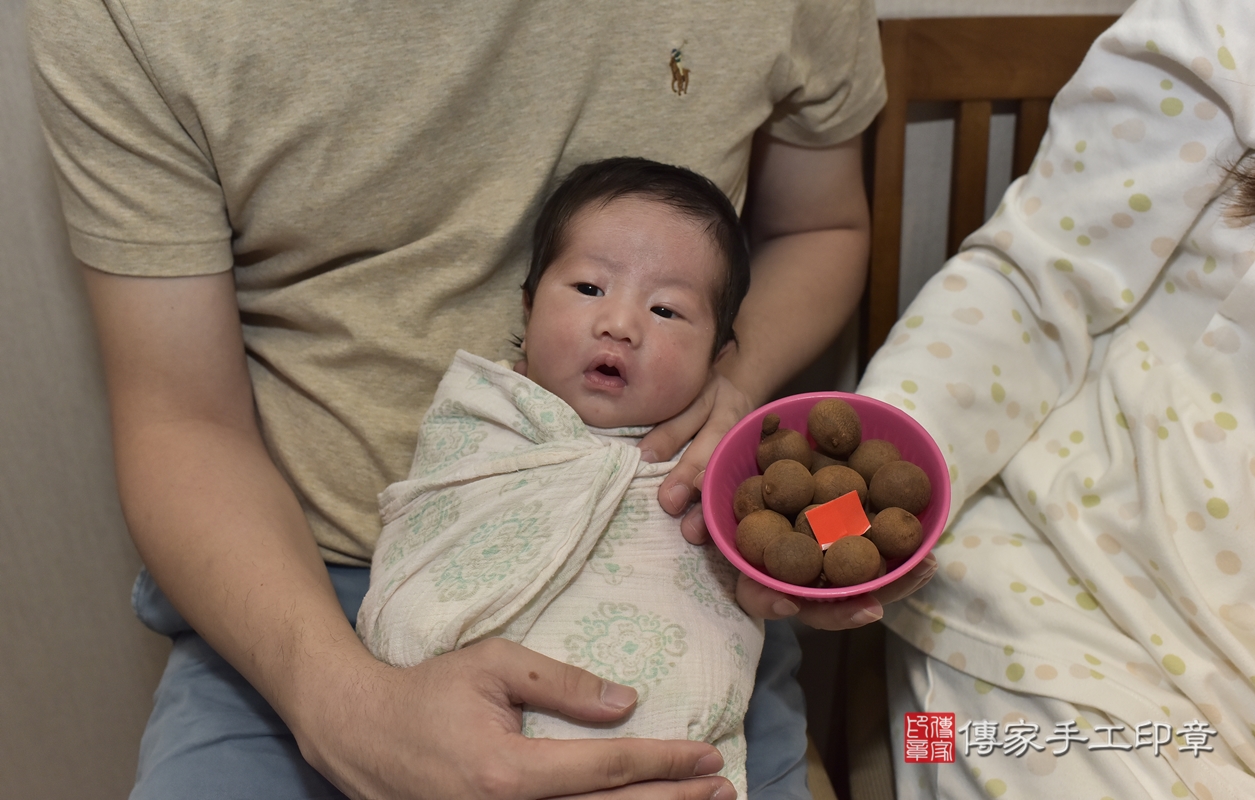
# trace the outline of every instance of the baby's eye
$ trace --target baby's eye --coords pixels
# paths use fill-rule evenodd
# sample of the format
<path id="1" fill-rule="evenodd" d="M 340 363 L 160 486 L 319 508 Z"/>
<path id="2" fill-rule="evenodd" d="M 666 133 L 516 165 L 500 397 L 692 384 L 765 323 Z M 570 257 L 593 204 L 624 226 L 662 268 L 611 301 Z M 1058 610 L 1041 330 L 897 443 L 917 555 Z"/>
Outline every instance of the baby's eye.
<path id="1" fill-rule="evenodd" d="M 676 316 L 675 312 L 663 306 L 655 306 L 651 308 L 652 313 L 664 318 L 670 319 Z"/>
<path id="2" fill-rule="evenodd" d="M 603 296 L 604 292 L 597 286 L 587 283 L 578 283 L 574 286 L 580 293 L 588 296 L 597 297 Z"/>

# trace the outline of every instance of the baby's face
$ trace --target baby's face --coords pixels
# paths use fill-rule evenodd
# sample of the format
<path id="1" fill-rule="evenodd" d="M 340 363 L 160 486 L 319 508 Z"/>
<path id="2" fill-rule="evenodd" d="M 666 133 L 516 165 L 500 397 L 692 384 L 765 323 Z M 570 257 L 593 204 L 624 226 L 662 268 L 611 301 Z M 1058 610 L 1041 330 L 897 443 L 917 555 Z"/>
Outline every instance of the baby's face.
<path id="1" fill-rule="evenodd" d="M 726 270 L 724 259 L 702 225 L 658 201 L 627 197 L 580 210 L 568 224 L 565 248 L 540 279 L 532 303 L 524 338 L 528 377 L 566 401 L 589 426 L 608 427 L 656 424 L 679 413 L 693 401 L 707 381 L 716 326 L 713 304 L 716 283 Z"/>

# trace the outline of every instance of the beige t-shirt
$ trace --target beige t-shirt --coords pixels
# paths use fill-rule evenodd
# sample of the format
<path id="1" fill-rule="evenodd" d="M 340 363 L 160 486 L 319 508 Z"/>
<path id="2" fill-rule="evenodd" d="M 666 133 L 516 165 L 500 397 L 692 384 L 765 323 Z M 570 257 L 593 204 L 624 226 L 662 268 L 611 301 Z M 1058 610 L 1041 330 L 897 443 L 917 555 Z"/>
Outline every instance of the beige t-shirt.
<path id="1" fill-rule="evenodd" d="M 554 180 L 580 163 L 614 155 L 638 155 L 689 167 L 711 177 L 739 205 L 744 200 L 752 135 L 759 127 L 795 145 L 834 145 L 863 131 L 883 103 L 884 91 L 872 0 L 689 0 L 683 3 L 475 2 L 254 3 L 237 0 L 34 0 L 30 4 L 31 48 L 38 100 L 56 165 L 73 251 L 85 263 L 107 272 L 144 276 L 200 275 L 233 269 L 259 418 L 269 450 L 295 488 L 327 561 L 366 565 L 379 530 L 375 495 L 406 475 L 419 420 L 457 347 L 496 359 L 511 357 L 510 334 L 521 332 L 521 292 L 535 216 Z"/>

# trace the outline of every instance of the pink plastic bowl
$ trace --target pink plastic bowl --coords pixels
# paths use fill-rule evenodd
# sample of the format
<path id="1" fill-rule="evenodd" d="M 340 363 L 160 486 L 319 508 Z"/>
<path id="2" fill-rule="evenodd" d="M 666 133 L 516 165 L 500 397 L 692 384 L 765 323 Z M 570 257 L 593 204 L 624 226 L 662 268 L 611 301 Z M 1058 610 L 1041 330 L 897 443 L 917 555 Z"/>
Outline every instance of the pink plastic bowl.
<path id="1" fill-rule="evenodd" d="M 731 563 L 755 581 L 788 595 L 817 600 L 834 600 L 873 591 L 906 574 L 930 551 L 942 534 L 950 504 L 949 472 L 939 448 L 923 427 L 905 412 L 873 398 L 840 392 L 816 392 L 790 396 L 771 402 L 746 416 L 725 435 L 715 450 L 708 464 L 702 487 L 703 515 L 714 542 Z M 819 400 L 838 397 L 850 404 L 860 417 L 863 439 L 883 439 L 895 444 L 904 459 L 922 468 L 930 480 L 932 493 L 929 504 L 919 517 L 923 530 L 924 539 L 919 549 L 907 559 L 888 563 L 886 574 L 869 582 L 847 587 L 821 589 L 794 585 L 777 580 L 749 564 L 740 554 L 734 541 L 737 525 L 733 510 L 733 500 L 736 489 L 744 480 L 758 473 L 756 455 L 764 417 L 771 412 L 780 416 L 781 427 L 799 430 L 814 445 L 806 426 L 808 412 Z"/>

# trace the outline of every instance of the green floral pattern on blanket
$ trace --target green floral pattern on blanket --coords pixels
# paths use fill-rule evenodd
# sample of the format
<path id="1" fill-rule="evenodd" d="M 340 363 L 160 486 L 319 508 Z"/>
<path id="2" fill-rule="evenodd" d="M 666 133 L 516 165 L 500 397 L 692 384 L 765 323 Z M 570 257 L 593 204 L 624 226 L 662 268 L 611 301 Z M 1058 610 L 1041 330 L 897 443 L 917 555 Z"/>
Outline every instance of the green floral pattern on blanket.
<path id="1" fill-rule="evenodd" d="M 544 552 L 544 545 L 550 537 L 549 514 L 544 511 L 540 502 L 532 503 L 508 510 L 494 520 L 479 525 L 466 540 L 464 547 L 453 552 L 435 583 L 438 602 L 464 601 L 474 596 L 482 589 L 514 578 L 516 567 L 527 564 Z"/>
<path id="2" fill-rule="evenodd" d="M 571 407 L 559 400 L 550 392 L 535 384 L 517 384 L 512 386 L 510 392 L 520 415 L 514 422 L 514 429 L 534 442 L 587 439 L 589 435 L 587 427 Z"/>
<path id="3" fill-rule="evenodd" d="M 673 670 L 687 651 L 686 630 L 681 626 L 650 612 L 642 613 L 634 604 L 605 602 L 600 604 L 595 612 L 580 619 L 581 632 L 567 637 L 568 663 L 588 669 L 603 678 L 636 688 L 641 702 L 647 698 L 650 688 Z"/>
<path id="4" fill-rule="evenodd" d="M 452 400 L 446 400 L 425 419 L 420 432 L 419 450 L 415 463 L 422 466 L 420 474 L 426 476 L 435 474 L 464 458 L 477 452 L 480 445 L 488 435 L 483 423 L 470 414 L 462 403 Z"/>
<path id="5" fill-rule="evenodd" d="M 421 547 L 437 535 L 442 530 L 458 521 L 460 502 L 453 492 L 441 492 L 420 504 L 406 516 L 403 524 L 405 533 L 397 537 L 383 554 L 380 562 L 384 568 L 394 567 L 408 552 Z"/>
<path id="6" fill-rule="evenodd" d="M 737 786 L 745 786 L 747 782 L 745 753 L 746 747 L 742 734 L 730 734 L 711 743 L 725 755 L 725 768 L 718 773 Z M 727 756 L 731 753 L 743 754 L 738 758 L 731 758 Z"/>
<path id="7" fill-rule="evenodd" d="M 736 785 L 745 786 L 745 748 L 743 719 L 748 700 L 745 694 L 734 688 L 724 703 L 714 702 L 710 704 L 700 718 L 689 724 L 687 735 L 691 741 L 707 741 L 716 746 L 724 756 L 725 768 L 718 773 Z"/>
<path id="8" fill-rule="evenodd" d="M 711 742 L 724 753 L 727 776 L 744 791 L 743 707 L 751 689 L 762 628 L 738 609 L 732 596 L 737 573 L 713 549 L 689 546 L 657 502 L 657 492 L 672 464 L 640 464 L 637 441 L 647 430 L 587 428 L 564 402 L 506 369 L 461 353 L 445 378 L 423 428 L 409 479 L 389 487 L 380 501 L 388 509 L 359 631 L 374 651 L 391 662 L 406 666 L 488 636 L 501 636 L 638 690 L 641 704 L 628 721 L 594 732 L 552 712 L 524 711 L 523 734 L 551 738 L 592 735 L 692 737 Z"/>
<path id="9" fill-rule="evenodd" d="M 730 735 L 735 735 L 740 728 L 747 701 L 740 691 L 733 688 L 724 702 L 712 702 L 700 716 L 688 725 L 688 740 L 715 742 Z"/>
<path id="10" fill-rule="evenodd" d="M 652 499 L 647 491 L 643 499 L 640 491 L 629 490 L 596 546 L 588 562 L 588 569 L 599 575 L 610 585 L 618 585 L 633 573 L 634 566 L 615 556 L 618 546 L 632 538 L 634 532 L 650 520 L 650 512 L 645 503 Z"/>
<path id="11" fill-rule="evenodd" d="M 702 605 L 710 608 L 721 617 L 732 619 L 744 617 L 744 613 L 735 602 L 735 589 L 738 576 L 737 570 L 714 547 L 704 547 L 676 558 L 675 586 L 690 595 Z"/>

